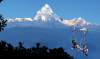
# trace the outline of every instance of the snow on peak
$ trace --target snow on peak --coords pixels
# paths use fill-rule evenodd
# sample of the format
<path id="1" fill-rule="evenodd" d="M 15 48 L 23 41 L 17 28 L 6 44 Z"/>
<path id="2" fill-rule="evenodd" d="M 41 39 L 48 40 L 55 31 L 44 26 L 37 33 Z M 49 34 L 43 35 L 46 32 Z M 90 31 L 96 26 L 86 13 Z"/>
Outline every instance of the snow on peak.
<path id="1" fill-rule="evenodd" d="M 15 21 L 21 22 L 22 21 L 34 21 L 30 18 L 16 18 Z"/>
<path id="2" fill-rule="evenodd" d="M 62 22 L 66 25 L 73 26 L 74 25 L 85 26 L 91 24 L 84 19 L 80 17 L 79 18 L 75 18 L 70 20 L 65 20 Z"/>
<path id="3" fill-rule="evenodd" d="M 8 19 L 8 22 L 20 22 L 29 21 L 33 21 L 32 18 L 16 18 L 14 19 Z"/>
<path id="4" fill-rule="evenodd" d="M 34 20 L 40 20 L 44 21 L 44 22 L 49 20 L 50 17 L 54 15 L 54 13 L 51 8 L 48 4 L 45 4 L 37 13 L 34 18 Z"/>
<path id="5" fill-rule="evenodd" d="M 76 21 L 77 25 L 83 26 L 87 25 L 91 24 L 90 23 L 86 21 L 86 20 L 81 17 L 77 18 Z"/>

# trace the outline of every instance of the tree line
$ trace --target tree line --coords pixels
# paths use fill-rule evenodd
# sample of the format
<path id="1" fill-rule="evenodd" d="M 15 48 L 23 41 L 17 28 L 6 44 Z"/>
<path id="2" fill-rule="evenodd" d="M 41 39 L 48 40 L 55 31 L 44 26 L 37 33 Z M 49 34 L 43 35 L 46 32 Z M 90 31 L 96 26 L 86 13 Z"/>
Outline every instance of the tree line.
<path id="1" fill-rule="evenodd" d="M 15 47 L 9 43 L 5 42 L 7 41 L 2 41 L 1 39 L 0 44 L 0 56 L 18 56 L 16 57 L 20 56 L 18 57 L 22 56 L 20 57 L 26 57 L 39 58 L 53 59 L 60 59 L 58 58 L 63 59 L 74 59 L 73 56 L 72 56 L 66 52 L 64 52 L 64 49 L 62 47 L 56 48 L 51 49 L 45 46 L 41 46 L 41 44 L 40 43 L 36 43 L 36 47 L 26 48 L 23 46 L 22 42 L 19 42 L 17 47 Z"/>

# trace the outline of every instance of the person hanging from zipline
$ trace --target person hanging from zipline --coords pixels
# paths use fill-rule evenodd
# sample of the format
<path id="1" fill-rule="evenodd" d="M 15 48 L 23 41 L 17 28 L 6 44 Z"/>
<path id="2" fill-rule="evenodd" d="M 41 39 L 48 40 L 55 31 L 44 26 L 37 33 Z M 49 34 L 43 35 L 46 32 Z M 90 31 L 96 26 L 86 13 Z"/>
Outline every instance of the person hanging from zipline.
<path id="1" fill-rule="evenodd" d="M 74 49 L 77 48 L 77 42 L 74 40 L 72 40 L 72 46 Z"/>
<path id="2" fill-rule="evenodd" d="M 88 31 L 88 29 L 84 27 L 84 28 L 80 29 L 80 31 L 82 31 L 83 32 L 83 39 L 82 39 L 82 43 L 80 44 L 78 42 L 76 42 L 76 32 L 78 31 L 76 29 L 77 24 L 72 25 L 72 28 L 73 30 L 72 30 L 72 33 L 73 35 L 72 35 L 72 49 L 78 49 L 78 50 L 82 51 L 85 56 L 88 56 L 87 40 L 86 40 L 86 35 Z M 76 26 L 75 25 L 76 25 Z M 81 44 L 82 44 L 82 45 Z"/>
<path id="3" fill-rule="evenodd" d="M 81 49 L 80 45 L 73 39 L 72 42 L 72 48 L 75 49 Z"/>
<path id="4" fill-rule="evenodd" d="M 88 55 L 88 50 L 87 45 L 83 45 L 82 51 L 87 57 Z"/>
<path id="5" fill-rule="evenodd" d="M 87 28 L 83 28 L 81 29 L 80 29 L 83 33 L 84 34 L 83 38 L 82 47 L 82 51 L 84 55 L 85 53 L 85 56 L 88 56 L 88 50 L 86 37 L 88 30 Z"/>
<path id="6" fill-rule="evenodd" d="M 73 28 L 72 33 L 73 33 L 72 40 L 72 48 L 75 49 L 81 49 L 80 45 L 79 45 L 77 41 L 76 43 L 76 31 L 77 33 L 76 26 L 74 25 L 71 27 Z"/>

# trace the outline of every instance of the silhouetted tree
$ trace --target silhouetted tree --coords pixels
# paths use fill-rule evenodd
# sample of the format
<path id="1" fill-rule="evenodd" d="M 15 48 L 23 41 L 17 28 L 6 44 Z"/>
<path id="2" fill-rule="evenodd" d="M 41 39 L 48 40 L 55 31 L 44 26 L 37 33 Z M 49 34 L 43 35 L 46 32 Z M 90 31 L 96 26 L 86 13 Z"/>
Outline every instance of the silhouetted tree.
<path id="1" fill-rule="evenodd" d="M 19 42 L 19 48 L 23 48 L 23 46 L 22 42 Z"/>
<path id="2" fill-rule="evenodd" d="M 36 43 L 36 48 L 39 48 L 40 47 L 40 43 L 38 43 L 40 42 Z"/>
<path id="3" fill-rule="evenodd" d="M 0 14 L 0 33 L 3 29 L 4 31 L 4 28 L 7 24 L 7 20 Z M 4 0 L 0 0 L 0 4 L 2 1 Z"/>
<path id="4" fill-rule="evenodd" d="M 0 4 L 2 1 L 4 0 L 0 0 Z"/>
<path id="5" fill-rule="evenodd" d="M 0 31 L 4 30 L 4 27 L 7 26 L 7 19 L 6 21 L 2 15 L 0 15 Z"/>
<path id="6" fill-rule="evenodd" d="M 12 52 L 14 47 L 9 43 L 7 43 L 7 47 L 8 51 Z"/>

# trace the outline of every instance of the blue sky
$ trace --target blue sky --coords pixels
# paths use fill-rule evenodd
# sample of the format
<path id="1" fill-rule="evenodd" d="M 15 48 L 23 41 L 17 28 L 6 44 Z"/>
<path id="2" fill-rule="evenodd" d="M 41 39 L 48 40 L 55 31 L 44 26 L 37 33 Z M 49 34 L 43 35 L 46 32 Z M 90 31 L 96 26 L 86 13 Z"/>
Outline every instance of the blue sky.
<path id="1" fill-rule="evenodd" d="M 59 16 L 64 17 L 66 19 L 70 19 L 78 17 L 81 17 L 85 19 L 90 22 L 99 24 L 100 22 L 100 0 L 4 0 L 0 5 L 0 13 L 4 15 L 4 17 L 9 18 L 13 18 L 20 17 L 24 18 L 25 17 L 34 17 L 34 16 L 39 9 L 46 3 L 50 5 L 55 13 Z"/>

